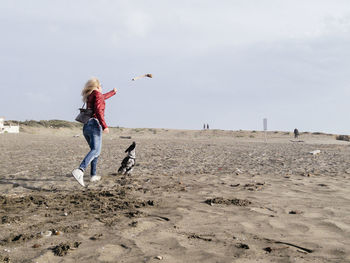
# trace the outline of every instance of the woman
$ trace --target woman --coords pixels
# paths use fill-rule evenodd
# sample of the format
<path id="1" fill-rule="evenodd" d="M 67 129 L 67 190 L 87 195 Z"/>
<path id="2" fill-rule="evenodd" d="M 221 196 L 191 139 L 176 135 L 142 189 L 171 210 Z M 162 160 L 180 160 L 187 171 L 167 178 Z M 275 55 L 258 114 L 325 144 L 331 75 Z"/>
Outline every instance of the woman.
<path id="1" fill-rule="evenodd" d="M 97 175 L 96 171 L 98 158 L 100 154 L 101 150 L 102 142 L 102 133 L 109 133 L 109 130 L 104 118 L 105 100 L 116 94 L 116 88 L 109 92 L 102 95 L 102 89 L 101 84 L 97 78 L 91 78 L 85 85 L 82 91 L 83 101 L 87 104 L 87 108 L 93 109 L 93 115 L 89 120 L 83 127 L 83 133 L 86 140 L 90 147 L 90 151 L 85 157 L 81 163 L 78 169 L 73 169 L 72 174 L 77 181 L 83 186 L 85 186 L 83 177 L 86 169 L 91 162 L 91 177 L 90 181 L 95 182 L 100 180 L 101 176 Z"/>

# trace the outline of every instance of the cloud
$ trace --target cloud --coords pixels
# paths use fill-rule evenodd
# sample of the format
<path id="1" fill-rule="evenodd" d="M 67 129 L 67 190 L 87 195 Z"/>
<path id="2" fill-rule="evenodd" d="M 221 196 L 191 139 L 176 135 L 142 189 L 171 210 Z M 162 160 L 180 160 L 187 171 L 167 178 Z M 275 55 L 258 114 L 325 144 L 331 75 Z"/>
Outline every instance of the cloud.
<path id="1" fill-rule="evenodd" d="M 40 109 L 40 105 L 45 104 L 45 105 L 49 105 L 51 104 L 53 100 L 52 96 L 39 91 L 35 92 L 36 91 L 29 91 L 23 93 L 24 100 L 28 100 L 28 104 L 31 104 L 34 108 L 37 104 Z"/>
<path id="2" fill-rule="evenodd" d="M 312 120 L 319 120 L 315 127 L 322 127 L 323 123 L 315 115 L 325 116 L 347 107 L 350 60 L 350 6 L 347 0 L 224 0 L 215 2 L 211 0 L 169 1 L 163 0 L 136 1 L 89 0 L 17 1 L 3 0 L 0 4 L 0 28 L 3 40 L 0 44 L 0 69 L 5 77 L 3 85 L 26 95 L 19 99 L 11 92 L 6 93 L 6 106 L 16 101 L 25 108 L 32 108 L 33 117 L 65 116 L 70 120 L 73 111 L 80 106 L 80 86 L 92 75 L 99 76 L 108 89 L 116 86 L 120 91 L 112 107 L 118 113 L 128 109 L 128 119 L 121 114 L 110 114 L 110 120 L 113 125 L 135 126 L 151 124 L 160 127 L 194 128 L 208 117 L 216 121 L 216 127 L 227 128 L 255 128 L 255 120 L 261 116 L 271 118 L 283 128 L 288 124 L 288 119 L 298 120 L 294 115 L 303 116 L 305 126 Z M 154 79 L 130 84 L 130 80 L 135 74 L 154 73 Z M 133 98 L 135 106 L 130 109 L 128 104 L 129 98 Z M 53 104 L 57 108 L 65 104 L 64 110 L 52 110 Z M 231 118 L 235 120 L 234 124 L 226 120 Z M 344 113 L 336 115 L 346 118 Z"/>

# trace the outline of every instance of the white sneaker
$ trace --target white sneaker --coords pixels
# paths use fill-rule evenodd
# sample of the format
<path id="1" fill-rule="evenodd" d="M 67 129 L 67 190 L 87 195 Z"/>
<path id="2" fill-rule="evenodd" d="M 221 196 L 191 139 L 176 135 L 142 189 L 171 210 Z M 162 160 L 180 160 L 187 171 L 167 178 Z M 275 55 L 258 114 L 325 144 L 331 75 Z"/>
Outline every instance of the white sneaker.
<path id="1" fill-rule="evenodd" d="M 83 178 L 84 174 L 82 170 L 78 169 L 74 169 L 72 172 L 72 174 L 74 177 L 78 182 L 78 183 L 84 187 L 85 187 L 84 180 Z"/>
<path id="2" fill-rule="evenodd" d="M 101 176 L 97 175 L 93 175 L 90 180 L 90 182 L 96 182 L 101 180 Z"/>

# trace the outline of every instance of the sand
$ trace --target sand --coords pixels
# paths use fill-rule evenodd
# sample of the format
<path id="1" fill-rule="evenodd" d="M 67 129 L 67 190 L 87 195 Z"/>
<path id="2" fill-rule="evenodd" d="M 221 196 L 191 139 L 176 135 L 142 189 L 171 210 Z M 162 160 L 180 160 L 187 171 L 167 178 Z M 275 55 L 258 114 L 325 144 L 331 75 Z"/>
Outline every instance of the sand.
<path id="1" fill-rule="evenodd" d="M 111 133 L 103 136 L 103 149 L 97 170 L 103 181 L 90 184 L 88 172 L 85 176 L 86 188 L 82 188 L 69 173 L 78 165 L 89 149 L 79 129 L 50 129 L 28 128 L 19 134 L 0 134 L 0 262 L 343 262 L 350 262 L 350 153 L 349 142 L 337 141 L 333 135 L 319 134 L 303 134 L 296 141 L 290 133 L 269 131 L 267 143 L 262 132 L 246 131 L 222 131 L 218 130 L 198 131 L 154 129 L 111 129 Z M 126 148 L 136 140 L 136 166 L 131 176 L 116 175 Z M 309 153 L 315 150 L 321 150 L 316 156 Z"/>

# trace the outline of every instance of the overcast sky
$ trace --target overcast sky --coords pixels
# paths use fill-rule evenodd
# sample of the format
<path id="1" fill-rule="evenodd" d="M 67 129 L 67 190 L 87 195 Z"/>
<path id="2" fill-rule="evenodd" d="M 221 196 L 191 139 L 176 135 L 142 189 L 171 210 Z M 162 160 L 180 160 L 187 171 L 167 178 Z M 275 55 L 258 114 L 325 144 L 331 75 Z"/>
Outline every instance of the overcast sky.
<path id="1" fill-rule="evenodd" d="M 292 130 L 297 127 L 301 131 L 315 131 L 350 134 L 350 1 L 346 0 L 192 0 L 177 1 L 157 0 L 130 1 L 107 0 L 0 0 L 0 82 L 1 92 L 0 115 L 7 119 L 28 120 L 60 119 L 73 121 L 82 103 L 80 93 L 83 86 L 90 77 L 95 76 L 101 80 L 105 92 L 117 87 L 117 95 L 106 101 L 107 105 L 105 116 L 108 126 L 159 128 L 201 129 L 204 123 L 208 123 L 212 129 L 243 130 L 263 130 L 263 118 L 268 118 L 268 130 Z M 154 78 L 131 81 L 134 76 L 152 72 Z"/>

